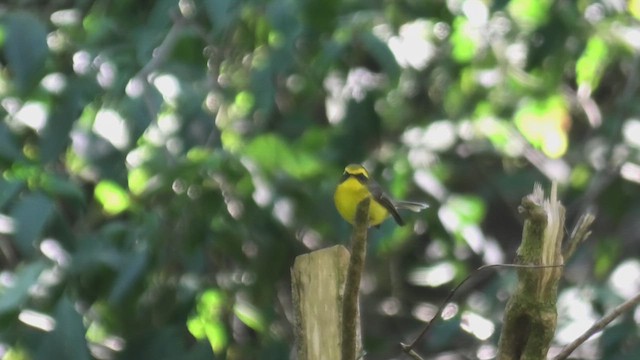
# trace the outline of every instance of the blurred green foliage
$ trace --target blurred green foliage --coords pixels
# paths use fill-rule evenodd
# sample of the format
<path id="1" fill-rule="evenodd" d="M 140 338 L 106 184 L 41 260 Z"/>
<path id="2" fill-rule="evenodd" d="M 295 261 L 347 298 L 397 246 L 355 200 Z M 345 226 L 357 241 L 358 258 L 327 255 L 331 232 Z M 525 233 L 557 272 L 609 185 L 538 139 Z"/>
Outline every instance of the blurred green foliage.
<path id="1" fill-rule="evenodd" d="M 332 192 L 345 164 L 361 161 L 396 197 L 430 201 L 427 213 L 406 216 L 412 225 L 400 229 L 390 222 L 372 232 L 362 311 L 367 359 L 398 357 L 398 343 L 414 337 L 454 283 L 482 264 L 511 261 L 522 229 L 516 206 L 536 182 L 559 181 L 570 224 L 584 210 L 597 212 L 595 234 L 568 265 L 560 299 L 560 326 L 555 342 L 558 347 L 639 289 L 638 230 L 640 167 L 640 1 L 549 1 L 519 0 L 381 1 L 81 0 L 39 1 L 9 0 L 0 5 L 0 351 L 6 359 L 287 359 L 293 348 L 289 269 L 296 255 L 348 240 L 349 228 L 332 207 Z M 491 358 L 513 273 L 482 274 L 456 296 L 456 308 L 417 349 L 423 354 Z M 637 311 L 624 318 L 577 355 L 585 358 L 636 359 L 640 351 Z"/>

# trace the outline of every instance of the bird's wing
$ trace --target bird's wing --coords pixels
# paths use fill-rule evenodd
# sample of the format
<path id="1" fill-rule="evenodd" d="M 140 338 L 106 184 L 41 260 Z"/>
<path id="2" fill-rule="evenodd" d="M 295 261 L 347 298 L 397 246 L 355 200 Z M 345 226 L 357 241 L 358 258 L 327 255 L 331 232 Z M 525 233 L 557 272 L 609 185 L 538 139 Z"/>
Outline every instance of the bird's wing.
<path id="1" fill-rule="evenodd" d="M 381 204 L 384 208 L 388 210 L 395 220 L 397 224 L 401 226 L 404 225 L 404 222 L 397 210 L 393 200 L 389 197 L 379 185 L 373 180 L 369 180 L 367 185 L 369 190 L 376 201 Z"/>
<path id="2" fill-rule="evenodd" d="M 425 203 L 420 202 L 406 201 L 400 201 L 394 200 L 394 204 L 396 208 L 401 209 L 406 209 L 415 212 L 419 212 L 429 207 L 429 205 Z"/>

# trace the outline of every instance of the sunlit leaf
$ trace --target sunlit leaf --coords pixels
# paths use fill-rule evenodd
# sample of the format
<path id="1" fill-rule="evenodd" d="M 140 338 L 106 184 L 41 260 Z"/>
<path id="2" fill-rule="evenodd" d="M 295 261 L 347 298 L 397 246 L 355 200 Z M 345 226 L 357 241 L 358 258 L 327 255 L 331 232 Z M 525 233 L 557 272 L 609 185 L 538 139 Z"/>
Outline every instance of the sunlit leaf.
<path id="1" fill-rule="evenodd" d="M 568 132 L 570 125 L 570 117 L 568 112 L 567 105 L 562 96 L 552 96 L 546 99 L 525 101 L 515 115 L 515 123 L 518 129 L 529 142 L 535 147 L 540 149 L 548 156 L 552 158 L 557 158 L 562 156 L 566 153 L 568 146 Z"/>
<path id="2" fill-rule="evenodd" d="M 221 318 L 223 309 L 226 301 L 222 292 L 217 290 L 209 289 L 201 295 L 196 306 L 196 314 L 188 319 L 187 326 L 191 334 L 197 339 L 202 340 L 207 339 L 215 354 L 219 353 L 225 349 L 229 341 L 227 331 Z"/>
<path id="3" fill-rule="evenodd" d="M 627 6 L 629 11 L 635 18 L 640 19 L 640 0 L 630 0 Z"/>
<path id="4" fill-rule="evenodd" d="M 578 165 L 573 168 L 570 177 L 570 182 L 572 186 L 576 188 L 581 189 L 585 188 L 588 184 L 593 174 L 587 166 L 582 165 Z"/>
<path id="5" fill-rule="evenodd" d="M 512 0 L 509 2 L 508 9 L 510 14 L 519 24 L 525 28 L 536 28 L 543 25 L 547 22 L 550 9 L 552 2 L 549 0 Z"/>
<path id="6" fill-rule="evenodd" d="M 100 42 L 109 36 L 110 32 L 114 30 L 117 26 L 114 22 L 114 18 L 107 16 L 104 6 L 96 6 L 91 8 L 91 11 L 84 16 L 82 20 L 82 27 L 90 43 Z"/>
<path id="7" fill-rule="evenodd" d="M 246 116 L 251 110 L 255 104 L 255 98 L 253 94 L 247 91 L 243 91 L 238 93 L 235 99 L 234 105 L 235 109 L 238 113 L 237 116 Z"/>
<path id="8" fill-rule="evenodd" d="M 447 202 L 446 206 L 454 212 L 462 223 L 463 224 L 478 224 L 485 218 L 486 209 L 484 201 L 480 197 L 469 195 L 457 195 L 450 198 Z"/>
<path id="9" fill-rule="evenodd" d="M 132 194 L 136 195 L 140 195 L 146 190 L 148 182 L 150 178 L 148 171 L 141 167 L 133 169 L 129 171 L 128 176 L 128 186 Z"/>
<path id="10" fill-rule="evenodd" d="M 107 214 L 112 215 L 116 215 L 128 209 L 131 203 L 128 193 L 115 182 L 108 180 L 103 180 L 97 184 L 94 193 L 96 200 L 100 203 Z"/>
<path id="11" fill-rule="evenodd" d="M 468 20 L 461 16 L 455 18 L 453 25 L 453 31 L 451 36 L 452 54 L 453 59 L 460 63 L 465 63 L 471 61 L 475 56 L 477 49 L 476 43 L 470 32 L 470 26 Z"/>
<path id="12" fill-rule="evenodd" d="M 234 305 L 234 312 L 237 317 L 246 325 L 256 331 L 261 332 L 266 329 L 266 325 L 264 320 L 262 316 L 259 312 L 257 308 L 245 302 L 239 302 Z"/>
<path id="13" fill-rule="evenodd" d="M 576 63 L 576 80 L 579 85 L 587 85 L 590 90 L 595 90 L 599 85 L 602 75 L 609 60 L 609 50 L 605 40 L 598 36 L 594 36 L 588 40 L 587 46 L 583 53 Z"/>
<path id="14" fill-rule="evenodd" d="M 507 146 L 512 138 L 509 126 L 510 125 L 505 122 L 490 116 L 488 117 L 482 117 L 474 120 L 474 124 L 478 132 L 485 136 L 496 148 L 505 151 Z"/>
<path id="15" fill-rule="evenodd" d="M 257 137 L 246 146 L 245 153 L 264 168 L 270 171 L 284 170 L 292 176 L 298 178 L 303 178 L 317 173 L 322 170 L 321 164 L 316 157 L 292 146 L 280 137 L 274 134 L 268 134 Z"/>
<path id="16" fill-rule="evenodd" d="M 242 137 L 233 129 L 225 129 L 221 134 L 221 141 L 224 149 L 230 152 L 235 152 L 241 149 L 244 145 Z"/>
<path id="17" fill-rule="evenodd" d="M 16 346 L 15 346 L 11 348 L 4 354 L 3 360 L 31 360 L 30 354 L 29 353 L 26 349 Z"/>

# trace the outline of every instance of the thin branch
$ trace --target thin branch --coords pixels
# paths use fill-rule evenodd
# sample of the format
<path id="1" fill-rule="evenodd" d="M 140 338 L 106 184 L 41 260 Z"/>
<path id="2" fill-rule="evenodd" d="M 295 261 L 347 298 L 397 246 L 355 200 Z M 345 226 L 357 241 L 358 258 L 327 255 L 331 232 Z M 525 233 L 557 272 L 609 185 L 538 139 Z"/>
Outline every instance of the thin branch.
<path id="1" fill-rule="evenodd" d="M 360 283 L 364 268 L 366 252 L 366 245 L 370 202 L 370 198 L 366 198 L 358 204 L 356 212 L 355 221 L 352 238 L 351 253 L 344 290 L 342 313 L 342 360 L 355 360 L 358 345 L 356 344 L 359 324 L 358 317 L 358 302 Z"/>
<path id="2" fill-rule="evenodd" d="M 174 21 L 172 26 L 159 46 L 154 49 L 151 58 L 134 77 L 141 80 L 146 84 L 148 83 L 147 77 L 164 63 L 172 53 L 178 41 L 186 28 L 188 27 L 189 21 L 180 14 L 174 14 L 172 17 Z"/>
<path id="3" fill-rule="evenodd" d="M 568 345 L 563 348 L 563 350 L 552 360 L 561 360 L 565 359 L 578 347 L 586 341 L 592 336 L 598 332 L 602 331 L 606 326 L 616 318 L 626 312 L 631 310 L 640 303 L 640 292 L 636 296 L 619 305 L 606 315 L 595 323 L 583 334 Z"/>
<path id="4" fill-rule="evenodd" d="M 433 324 L 441 315 L 445 307 L 451 300 L 457 291 L 469 280 L 479 272 L 484 270 L 496 268 L 530 268 L 534 269 L 541 268 L 563 267 L 564 265 L 560 264 L 556 265 L 537 265 L 515 264 L 491 264 L 489 265 L 484 265 L 478 268 L 466 277 L 452 289 L 444 300 L 440 304 L 436 313 L 420 333 L 409 345 L 403 343 L 399 343 L 403 352 L 417 360 L 422 360 L 422 358 L 413 350 L 419 341 L 426 335 Z"/>
<path id="5" fill-rule="evenodd" d="M 407 345 L 406 345 L 402 343 L 400 345 L 402 349 L 403 353 L 404 352 L 413 359 L 416 360 L 424 360 L 421 356 Z"/>

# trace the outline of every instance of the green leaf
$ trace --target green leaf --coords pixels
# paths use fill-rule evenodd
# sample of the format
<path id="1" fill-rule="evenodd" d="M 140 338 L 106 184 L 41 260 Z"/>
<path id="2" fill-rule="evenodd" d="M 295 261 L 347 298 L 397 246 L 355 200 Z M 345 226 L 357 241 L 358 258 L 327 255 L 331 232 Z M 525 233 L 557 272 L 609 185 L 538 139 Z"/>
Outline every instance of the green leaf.
<path id="1" fill-rule="evenodd" d="M 376 36 L 369 32 L 362 34 L 360 38 L 365 48 L 369 53 L 380 65 L 389 78 L 393 81 L 397 80 L 400 74 L 400 68 L 395 57 L 387 45 Z"/>
<path id="2" fill-rule="evenodd" d="M 91 236 L 82 239 L 79 248 L 75 253 L 71 268 L 71 272 L 77 275 L 85 275 L 102 268 L 107 268 L 111 270 L 117 270 L 123 262 L 124 254 L 117 249 L 103 236 Z"/>
<path id="3" fill-rule="evenodd" d="M 49 198 L 42 194 L 38 193 L 32 193 L 20 199 L 20 200 L 12 210 L 11 215 L 16 222 L 15 238 L 17 247 L 23 256 L 30 257 L 36 253 L 36 243 L 43 231 L 55 209 L 55 205 Z"/>
<path id="4" fill-rule="evenodd" d="M 18 311 L 29 296 L 29 290 L 37 281 L 42 271 L 46 268 L 46 264 L 41 261 L 36 261 L 24 266 L 19 267 L 16 272 L 13 279 L 13 285 L 7 287 L 3 287 L 0 293 L 0 316 L 10 312 Z"/>
<path id="5" fill-rule="evenodd" d="M 470 25 L 467 19 L 461 16 L 455 18 L 453 25 L 453 31 L 451 36 L 452 54 L 453 59 L 460 63 L 466 63 L 471 61 L 475 57 L 477 50 L 476 42 L 469 32 Z"/>
<path id="6" fill-rule="evenodd" d="M 23 182 L 19 181 L 7 180 L 0 178 L 0 210 L 10 201 L 22 190 L 25 185 Z"/>
<path id="7" fill-rule="evenodd" d="M 297 2 L 301 8 L 301 12 L 304 18 L 304 23 L 317 34 L 324 33 L 331 33 L 335 28 L 337 20 L 339 17 L 339 8 L 342 2 L 338 0 L 305 0 Z M 286 4 L 286 2 L 282 1 L 280 2 L 273 2 L 275 3 Z"/>
<path id="8" fill-rule="evenodd" d="M 25 12 L 14 12 L 6 15 L 2 20 L 5 30 L 6 36 L 4 44 L 4 53 L 16 87 L 19 93 L 24 93 L 32 87 L 36 85 L 44 71 L 45 61 L 49 51 L 46 40 L 47 32 L 46 28 L 42 22 L 35 16 Z"/>
<path id="9" fill-rule="evenodd" d="M 150 175 L 146 169 L 141 167 L 137 167 L 130 170 L 128 174 L 128 186 L 133 195 L 139 195 L 143 194 L 146 189 L 149 183 Z"/>
<path id="10" fill-rule="evenodd" d="M 594 272 L 596 278 L 602 279 L 609 275 L 623 254 L 624 250 L 621 246 L 619 238 L 611 237 L 606 237 L 595 244 L 595 248 L 594 255 L 595 259 Z"/>
<path id="11" fill-rule="evenodd" d="M 511 0 L 508 6 L 509 13 L 522 27 L 534 29 L 546 23 L 548 19 L 552 2 L 549 0 Z"/>
<path id="12" fill-rule="evenodd" d="M 209 342 L 214 353 L 220 353 L 225 349 L 229 341 L 228 334 L 224 323 L 221 318 L 226 301 L 224 295 L 221 291 L 214 289 L 209 289 L 202 294 L 199 299 L 196 308 L 196 315 L 190 318 L 186 324 L 191 334 L 197 339 L 202 340 L 207 339 Z"/>
<path id="13" fill-rule="evenodd" d="M 52 332 L 45 335 L 42 343 L 35 357 L 36 360 L 54 359 L 79 360 L 91 359 L 85 337 L 86 330 L 83 324 L 82 317 L 75 309 L 73 303 L 64 295 L 57 303 L 54 314 L 56 324 L 55 328 Z"/>
<path id="14" fill-rule="evenodd" d="M 114 181 L 104 180 L 99 182 L 94 191 L 94 195 L 96 199 L 102 206 L 105 212 L 110 215 L 116 215 L 126 210 L 130 207 L 131 203 L 128 193 Z"/>
<path id="15" fill-rule="evenodd" d="M 637 339 L 636 335 L 629 335 L 637 333 L 637 325 L 633 320 L 633 316 L 621 316 L 618 320 L 611 325 L 605 328 L 599 341 L 601 343 L 602 351 L 602 359 L 608 359 L 627 360 L 638 359 L 640 355 L 640 349 L 637 340 L 631 341 L 630 337 Z M 620 349 L 625 349 L 622 353 Z M 631 346 L 632 343 L 636 346 Z"/>
<path id="16" fill-rule="evenodd" d="M 46 163 L 57 160 L 60 154 L 67 148 L 70 143 L 70 132 L 74 124 L 80 117 L 88 100 L 87 92 L 91 91 L 81 79 L 73 77 L 68 80 L 69 84 L 64 92 L 52 102 L 51 108 L 45 128 L 43 130 L 40 141 L 40 158 L 43 163 Z"/>
<path id="17" fill-rule="evenodd" d="M 246 325 L 254 330 L 258 332 L 263 332 L 266 328 L 266 324 L 264 319 L 257 308 L 246 302 L 239 302 L 234 305 L 234 312 L 237 317 L 241 321 Z"/>
<path id="18" fill-rule="evenodd" d="M 534 146 L 541 149 L 546 155 L 552 158 L 557 158 L 562 156 L 566 153 L 568 146 L 568 129 L 570 122 L 570 118 L 566 102 L 563 96 L 559 95 L 551 95 L 547 99 L 523 101 L 521 106 L 516 113 L 514 121 L 518 129 L 527 140 Z"/>
<path id="19" fill-rule="evenodd" d="M 291 146 L 276 134 L 269 134 L 256 137 L 246 146 L 245 153 L 265 169 L 271 171 L 283 170 L 295 178 L 304 178 L 318 173 L 322 170 L 322 166 L 317 157 Z"/>
<path id="20" fill-rule="evenodd" d="M 606 42 L 600 36 L 595 36 L 590 38 L 584 51 L 576 63 L 576 81 L 578 85 L 588 85 L 590 90 L 595 90 L 598 86 L 609 60 L 609 49 Z"/>
<path id="21" fill-rule="evenodd" d="M 144 276 L 147 269 L 148 261 L 148 256 L 146 252 L 142 252 L 129 255 L 124 262 L 124 265 L 120 268 L 118 276 L 109 296 L 109 302 L 115 304 L 121 304 L 124 299 L 130 292 L 130 291 L 138 282 Z"/>
<path id="22" fill-rule="evenodd" d="M 247 91 L 243 91 L 239 93 L 235 100 L 234 107 L 238 112 L 238 114 L 249 114 L 251 110 L 255 109 L 266 114 L 270 113 L 274 109 L 275 103 L 275 95 L 277 90 L 272 80 L 276 75 L 275 70 L 272 65 L 253 72 L 251 78 L 251 86 L 253 93 Z"/>
<path id="23" fill-rule="evenodd" d="M 75 201 L 78 203 L 85 203 L 85 196 L 80 186 L 70 179 L 53 174 L 43 174 L 40 185 L 44 191 L 55 197 L 61 197 Z"/>
<path id="24" fill-rule="evenodd" d="M 156 87 L 148 87 L 145 91 L 145 95 L 137 98 L 124 97 L 120 102 L 118 108 L 120 113 L 127 121 L 127 128 L 130 133 L 131 140 L 134 141 L 140 137 L 147 129 L 150 123 L 156 120 L 162 104 L 162 97 Z"/>
<path id="25" fill-rule="evenodd" d="M 218 0 L 214 1 L 205 1 L 204 5 L 206 13 L 215 31 L 219 33 L 227 29 L 237 16 L 238 3 L 233 0 Z"/>
<path id="26" fill-rule="evenodd" d="M 19 160 L 23 158 L 22 152 L 16 142 L 13 134 L 4 122 L 0 122 L 0 158 L 3 158 L 7 160 Z"/>
<path id="27" fill-rule="evenodd" d="M 628 9 L 629 11 L 635 18 L 640 20 L 640 0 L 630 0 L 628 3 Z"/>
<path id="28" fill-rule="evenodd" d="M 486 211 L 485 205 L 482 199 L 476 196 L 466 195 L 457 195 L 451 197 L 447 202 L 447 207 L 455 213 L 461 222 L 461 225 L 474 224 L 479 224 L 484 218 Z"/>
<path id="29" fill-rule="evenodd" d="M 125 350 L 118 354 L 117 359 L 151 359 L 160 360 L 189 359 L 195 359 L 198 354 L 205 356 L 199 359 L 215 359 L 210 353 L 203 352 L 202 347 L 198 347 L 197 354 L 186 354 L 191 352 L 190 349 L 185 348 L 184 344 L 186 336 L 184 332 L 184 325 L 180 326 L 166 324 L 160 327 L 154 326 L 150 324 L 141 324 L 140 333 L 128 339 Z"/>

